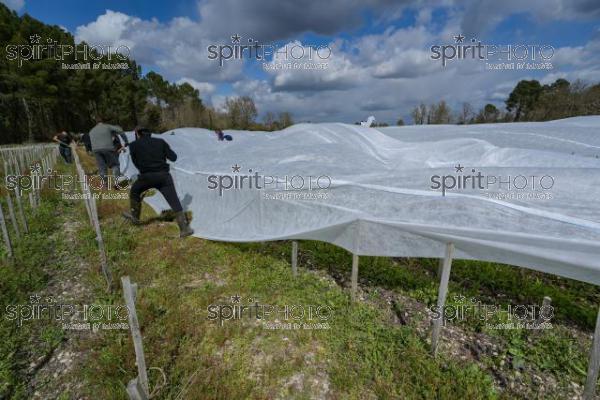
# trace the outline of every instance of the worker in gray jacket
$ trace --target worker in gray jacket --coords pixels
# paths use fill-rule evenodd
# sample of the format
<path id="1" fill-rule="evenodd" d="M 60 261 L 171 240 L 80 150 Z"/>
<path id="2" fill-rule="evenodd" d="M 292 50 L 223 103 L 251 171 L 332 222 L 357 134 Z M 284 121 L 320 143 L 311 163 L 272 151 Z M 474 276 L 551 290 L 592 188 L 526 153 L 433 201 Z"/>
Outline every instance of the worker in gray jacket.
<path id="1" fill-rule="evenodd" d="M 120 176 L 120 169 L 118 153 L 121 147 L 115 149 L 115 140 L 118 135 L 123 138 L 124 144 L 128 143 L 127 139 L 121 127 L 104 123 L 101 117 L 96 117 L 97 124 L 90 130 L 89 135 L 91 143 L 91 147 L 95 157 L 100 176 L 102 177 L 105 188 L 108 188 L 107 173 L 107 169 L 110 168 L 114 179 Z"/>

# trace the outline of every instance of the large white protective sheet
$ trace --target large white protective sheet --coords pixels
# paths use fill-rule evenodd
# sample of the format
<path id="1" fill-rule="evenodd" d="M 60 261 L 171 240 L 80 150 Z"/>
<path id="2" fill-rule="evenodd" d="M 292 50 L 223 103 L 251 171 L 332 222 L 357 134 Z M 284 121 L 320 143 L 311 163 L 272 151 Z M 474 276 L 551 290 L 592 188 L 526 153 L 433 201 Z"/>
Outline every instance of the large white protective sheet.
<path id="1" fill-rule="evenodd" d="M 218 141 L 214 133 L 205 129 L 182 128 L 160 134 L 180 157 L 171 168 L 183 206 L 194 213 L 192 223 L 196 236 L 214 240 L 247 242 L 287 239 L 310 239 L 330 242 L 359 255 L 414 257 L 443 257 L 446 242 L 455 243 L 456 258 L 485 260 L 512 264 L 600 285 L 600 117 L 593 116 L 538 123 L 485 124 L 479 125 L 440 125 L 375 128 L 335 123 L 299 124 L 278 132 L 225 131 L 234 141 Z M 227 186 L 237 178 L 257 175 L 262 189 L 248 188 L 250 178 L 245 178 L 243 187 L 219 191 L 217 183 Z M 156 195 L 145 199 L 157 211 L 169 208 L 161 195 Z M 134 176 L 137 172 L 125 153 L 122 158 L 126 175 Z M 466 187 L 452 187 L 452 180 L 466 182 Z M 445 193 L 436 183 L 446 182 Z"/>

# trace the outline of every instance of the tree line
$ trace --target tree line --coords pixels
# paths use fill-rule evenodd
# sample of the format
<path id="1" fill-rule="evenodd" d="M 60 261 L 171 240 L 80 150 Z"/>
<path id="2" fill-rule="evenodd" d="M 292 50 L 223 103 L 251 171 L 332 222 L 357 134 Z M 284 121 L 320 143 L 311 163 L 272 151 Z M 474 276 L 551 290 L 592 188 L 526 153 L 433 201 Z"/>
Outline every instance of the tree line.
<path id="1" fill-rule="evenodd" d="M 498 109 L 494 104 L 489 103 L 477 110 L 468 102 L 463 103 L 459 111 L 452 110 L 444 100 L 428 105 L 422 103 L 412 109 L 410 114 L 414 124 L 467 124 L 526 121 L 544 121 L 579 116 L 600 114 L 600 84 L 587 85 L 579 80 L 573 83 L 561 78 L 548 85 L 542 85 L 538 80 L 521 80 L 513 89 L 505 101 L 505 110 Z M 399 119 L 396 125 L 404 125 L 403 119 Z"/>
<path id="2" fill-rule="evenodd" d="M 159 132 L 179 127 L 202 127 L 210 129 L 232 129 L 273 130 L 285 128 L 293 123 L 291 113 L 266 113 L 263 124 L 257 122 L 258 111 L 251 97 L 227 98 L 224 111 L 203 104 L 199 91 L 187 83 L 177 84 L 170 82 L 154 71 L 142 75 L 141 67 L 130 56 L 118 61 L 127 68 L 117 69 L 63 69 L 61 64 L 76 64 L 85 62 L 74 58 L 76 50 L 82 54 L 87 43 L 75 43 L 74 36 L 57 26 L 47 25 L 26 14 L 20 17 L 15 12 L 0 4 L 0 69 L 0 144 L 49 140 L 57 131 L 80 132 L 89 131 L 97 115 L 130 131 L 137 125 L 144 125 L 155 131 Z M 25 60 L 21 63 L 9 58 L 8 45 L 22 46 L 30 50 L 34 34 L 41 39 L 38 43 L 43 44 L 50 38 L 61 45 L 73 46 L 75 51 L 59 60 L 49 57 Z M 109 59 L 109 55 L 94 52 L 97 62 L 109 64 L 115 62 L 115 58 Z"/>

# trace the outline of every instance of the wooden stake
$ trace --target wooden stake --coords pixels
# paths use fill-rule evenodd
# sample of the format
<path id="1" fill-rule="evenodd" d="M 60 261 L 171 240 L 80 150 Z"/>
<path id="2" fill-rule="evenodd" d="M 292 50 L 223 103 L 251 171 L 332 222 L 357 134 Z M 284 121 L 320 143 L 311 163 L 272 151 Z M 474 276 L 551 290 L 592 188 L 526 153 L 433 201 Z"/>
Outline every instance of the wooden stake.
<path id="1" fill-rule="evenodd" d="M 145 395 L 149 396 L 149 386 L 141 333 L 135 306 L 135 300 L 133 291 L 129 276 L 123 276 L 121 280 L 123 288 L 123 293 L 126 304 L 128 308 L 128 315 L 130 328 L 134 345 L 134 348 L 136 356 L 136 362 L 138 369 L 138 381 Z"/>
<path id="2" fill-rule="evenodd" d="M 586 383 L 584 388 L 583 399 L 588 400 L 595 398 L 595 394 L 598 378 L 600 367 L 600 309 L 597 318 L 592 347 L 590 354 Z"/>
<path id="3" fill-rule="evenodd" d="M 8 192 L 6 196 L 7 204 L 8 204 L 9 216 L 11 220 L 16 237 L 18 240 L 20 237 L 20 230 L 17 221 L 10 192 Z"/>
<path id="4" fill-rule="evenodd" d="M 11 259 L 13 256 L 13 251 L 10 238 L 6 224 L 3 212 L 1 205 L 0 206 L 0 226 L 4 240 L 8 255 Z"/>
<path id="5" fill-rule="evenodd" d="M 21 219 L 21 222 L 23 226 L 24 233 L 29 233 L 28 227 L 21 199 L 20 189 L 19 188 L 15 188 L 15 197 L 16 199 L 18 212 Z"/>
<path id="6" fill-rule="evenodd" d="M 128 383 L 126 390 L 130 400 L 148 400 L 149 398 L 144 391 L 144 390 L 139 381 L 138 376 L 130 381 Z"/>
<path id="7" fill-rule="evenodd" d="M 358 277 L 358 272 L 359 256 L 355 254 L 353 254 L 352 262 L 351 283 L 351 291 L 352 299 L 355 300 L 357 295 Z"/>
<path id="8" fill-rule="evenodd" d="M 96 204 L 95 199 L 90 191 L 90 206 L 92 213 L 93 221 L 97 239 L 100 256 L 101 265 L 102 271 L 104 275 L 107 282 L 107 289 L 110 293 L 112 284 L 112 275 L 108 265 L 101 229 L 98 217 Z"/>
<path id="9" fill-rule="evenodd" d="M 40 206 L 41 204 L 41 191 L 42 189 L 40 184 L 40 187 L 37 188 L 34 193 L 34 198 L 36 206 L 36 208 Z M 41 181 L 41 177 L 39 173 L 37 172 L 36 171 L 36 176 L 39 183 Z M 39 162 L 38 165 L 40 165 Z"/>
<path id="10" fill-rule="evenodd" d="M 450 273 L 454 250 L 454 246 L 453 243 L 448 243 L 446 247 L 446 252 L 443 264 L 438 295 L 437 308 L 441 314 L 439 318 L 433 320 L 432 343 L 431 342 L 432 349 L 432 353 L 436 355 L 441 330 L 444 319 L 444 307 L 448 289 L 448 285 Z"/>
<path id="11" fill-rule="evenodd" d="M 543 299 L 542 305 L 540 311 L 540 315 L 536 318 L 535 322 L 535 326 L 538 327 L 544 323 L 548 321 L 544 318 L 549 316 L 543 313 L 546 312 L 550 309 L 551 309 L 551 303 L 552 301 L 550 297 L 546 296 Z M 539 329 L 535 331 L 539 333 Z"/>
<path id="12" fill-rule="evenodd" d="M 297 268 L 298 245 L 298 241 L 292 241 L 292 259 L 291 257 L 292 272 L 294 276 L 297 276 L 298 271 Z"/>

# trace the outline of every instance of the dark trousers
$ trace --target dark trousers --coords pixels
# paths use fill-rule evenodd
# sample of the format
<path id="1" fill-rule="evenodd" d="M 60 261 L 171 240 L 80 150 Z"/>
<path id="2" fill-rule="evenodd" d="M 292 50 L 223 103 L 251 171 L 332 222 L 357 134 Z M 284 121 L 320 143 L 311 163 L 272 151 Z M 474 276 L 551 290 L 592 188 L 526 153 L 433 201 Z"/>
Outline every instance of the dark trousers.
<path id="1" fill-rule="evenodd" d="M 141 201 L 141 197 L 142 193 L 149 189 L 153 188 L 159 190 L 166 200 L 171 208 L 175 212 L 179 212 L 183 210 L 175 189 L 174 183 L 170 173 L 165 171 L 166 172 L 156 172 L 140 174 L 138 178 L 131 187 L 130 193 L 131 199 L 137 202 Z"/>
<path id="2" fill-rule="evenodd" d="M 65 162 L 69 164 L 72 163 L 72 154 L 71 149 L 70 147 L 60 146 L 59 147 L 59 152 Z"/>
<path id="3" fill-rule="evenodd" d="M 99 170 L 99 174 L 102 178 L 104 182 L 106 182 L 107 168 L 110 168 L 114 177 L 120 176 L 120 170 L 119 159 L 118 154 L 113 150 L 107 149 L 103 149 L 94 151 L 96 162 Z"/>

